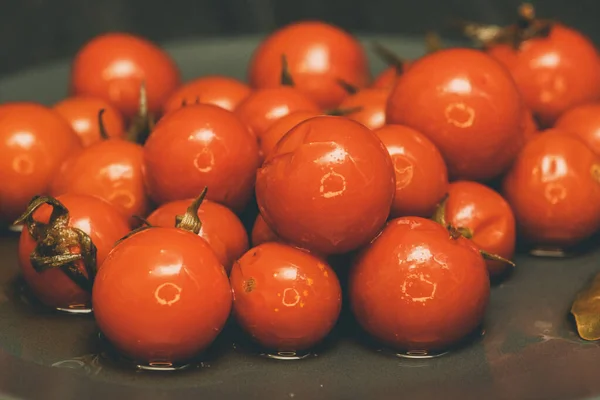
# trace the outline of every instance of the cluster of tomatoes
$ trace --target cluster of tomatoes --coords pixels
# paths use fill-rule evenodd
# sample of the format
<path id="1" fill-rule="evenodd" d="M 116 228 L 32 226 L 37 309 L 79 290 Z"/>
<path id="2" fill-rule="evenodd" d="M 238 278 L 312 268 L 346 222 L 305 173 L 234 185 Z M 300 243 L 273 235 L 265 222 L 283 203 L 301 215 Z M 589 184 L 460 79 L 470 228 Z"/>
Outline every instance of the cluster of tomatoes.
<path id="1" fill-rule="evenodd" d="M 483 49 L 459 48 L 435 49 L 418 60 L 396 61 L 372 81 L 365 51 L 357 39 L 335 26 L 320 22 L 300 22 L 283 27 L 266 38 L 255 51 L 248 69 L 248 84 L 225 76 L 204 76 L 182 84 L 176 64 L 162 49 L 142 38 L 124 34 L 104 34 L 93 39 L 80 50 L 72 63 L 70 97 L 50 108 L 34 103 L 0 104 L 0 220 L 24 225 L 18 250 L 21 270 L 32 292 L 47 306 L 74 311 L 93 309 L 99 328 L 118 351 L 141 363 L 183 363 L 208 347 L 219 333 L 232 311 L 238 323 L 261 346 L 275 352 L 296 352 L 312 348 L 330 332 L 340 313 L 343 293 L 335 268 L 350 272 L 346 294 L 358 323 L 381 343 L 402 351 L 440 351 L 458 343 L 481 324 L 490 296 L 490 277 L 501 277 L 512 264 L 517 232 L 532 247 L 570 249 L 600 229 L 600 102 L 600 60 L 593 44 L 578 31 L 555 22 L 537 19 L 528 5 L 521 7 L 518 22 L 506 28 L 464 23 L 464 33 L 482 42 Z M 259 212 L 250 239 L 238 216 L 256 196 Z M 331 268 L 332 257 L 344 254 L 353 262 Z"/>

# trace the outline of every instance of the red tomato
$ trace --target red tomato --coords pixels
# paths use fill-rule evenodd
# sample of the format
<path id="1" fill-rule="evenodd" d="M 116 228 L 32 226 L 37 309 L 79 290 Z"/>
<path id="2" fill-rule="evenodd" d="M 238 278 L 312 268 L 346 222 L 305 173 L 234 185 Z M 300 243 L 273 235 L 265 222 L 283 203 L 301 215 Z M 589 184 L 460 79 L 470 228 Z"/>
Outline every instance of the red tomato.
<path id="1" fill-rule="evenodd" d="M 396 188 L 394 200 L 391 211 L 391 217 L 410 215 L 428 217 L 432 215 L 438 203 L 444 196 L 448 188 L 447 168 L 439 151 L 429 139 L 414 129 L 399 125 L 386 125 L 373 131 L 386 146 L 394 164 Z"/>
<path id="2" fill-rule="evenodd" d="M 237 107 L 251 92 L 251 90 L 248 85 L 233 78 L 217 75 L 210 75 L 201 77 L 185 83 L 169 96 L 163 107 L 163 114 L 166 114 L 177 109 L 181 108 L 183 104 L 192 104 L 196 103 L 205 104 L 212 104 L 223 108 L 229 111 L 234 111 Z"/>
<path id="3" fill-rule="evenodd" d="M 575 107 L 562 114 L 560 118 L 556 121 L 555 128 L 565 133 L 578 137 L 582 140 L 598 155 L 600 155 L 600 103 L 593 103 Z"/>
<path id="4" fill-rule="evenodd" d="M 280 139 L 295 126 L 304 121 L 310 118 L 321 115 L 321 112 L 309 111 L 295 111 L 273 122 L 267 130 L 262 135 L 259 139 L 260 148 L 263 155 L 266 158 L 276 146 Z"/>
<path id="5" fill-rule="evenodd" d="M 477 247 L 489 253 L 494 254 L 509 260 L 513 257 L 514 253 L 516 237 L 515 219 L 512 211 L 507 201 L 495 191 L 479 183 L 466 181 L 458 181 L 449 184 L 448 196 L 444 209 L 445 219 L 447 223 L 461 231 L 466 237 L 471 238 Z M 486 260 L 489 275 L 495 276 L 505 271 L 508 264 L 498 261 Z"/>
<path id="6" fill-rule="evenodd" d="M 251 241 L 253 246 L 255 247 L 261 244 L 269 242 L 280 242 L 281 240 L 277 234 L 269 227 L 262 216 L 263 215 L 258 214 L 254 223 L 251 234 Z"/>
<path id="7" fill-rule="evenodd" d="M 31 198 L 35 195 L 47 193 L 51 180 L 58 170 L 63 160 L 71 154 L 81 149 L 81 142 L 69 125 L 58 113 L 44 106 L 33 103 L 6 103 L 0 106 L 0 222 L 11 223 L 24 211 Z"/>
<path id="8" fill-rule="evenodd" d="M 228 273 L 233 263 L 247 251 L 249 246 L 248 240 L 248 236 L 242 223 L 236 215 L 225 206 L 204 199 L 197 213 L 202 223 L 202 225 L 199 235 L 207 241 Z M 147 220 L 152 226 L 167 227 L 171 227 L 174 225 L 176 216 L 184 214 L 192 199 L 169 202 L 162 205 L 148 216 Z"/>
<path id="9" fill-rule="evenodd" d="M 110 203 L 129 219 L 132 226 L 136 226 L 138 221 L 133 216 L 145 216 L 149 210 L 149 200 L 145 192 L 143 173 L 143 148 L 139 145 L 117 138 L 102 141 L 94 144 L 66 160 L 53 180 L 50 189 L 50 195 L 55 196 L 67 193 L 73 193 L 90 195 L 102 198 Z"/>
<path id="10" fill-rule="evenodd" d="M 349 96 L 340 104 L 339 109 L 348 109 L 360 107 L 358 111 L 345 115 L 349 118 L 361 123 L 371 129 L 377 129 L 384 125 L 386 119 L 385 114 L 387 101 L 390 93 L 390 89 L 364 88 Z"/>
<path id="11" fill-rule="evenodd" d="M 279 243 L 265 243 L 250 250 L 234 264 L 230 279 L 234 297 L 233 310 L 238 323 L 262 346 L 275 351 L 292 352 L 307 350 L 322 340 L 331 330 L 337 321 L 341 308 L 341 288 L 335 272 L 321 259 L 301 250 Z"/>
<path id="12" fill-rule="evenodd" d="M 343 117 L 321 116 L 304 121 L 291 130 L 280 142 L 257 173 L 256 194 L 260 212 L 270 227 L 283 239 L 301 247 L 324 255 L 347 252 L 362 246 L 374 237 L 387 219 L 394 195 L 394 169 L 389 155 L 384 145 L 370 130 L 359 123 Z"/>
<path id="13" fill-rule="evenodd" d="M 360 254 L 350 272 L 349 283 L 349 295 L 352 309 L 360 325 L 375 338 L 393 348 L 403 351 L 442 351 L 457 343 L 480 325 L 487 307 L 490 294 L 490 284 L 484 260 L 471 242 L 463 237 L 453 238 L 444 227 L 430 220 L 417 217 L 406 217 L 390 221 L 379 236 Z"/>
<path id="14" fill-rule="evenodd" d="M 103 123 L 107 134 L 111 137 L 124 137 L 125 131 L 123 118 L 118 110 L 112 105 L 106 101 L 98 98 L 87 96 L 76 96 L 67 98 L 57 103 L 53 107 L 60 115 L 68 121 L 75 132 L 79 137 L 84 147 L 87 147 L 101 140 L 100 129 L 98 119 L 99 112 L 103 109 Z"/>
<path id="15" fill-rule="evenodd" d="M 260 163 L 257 142 L 247 128 L 233 113 L 213 105 L 190 105 L 169 114 L 161 119 L 150 136 L 144 147 L 145 171 L 148 192 L 152 199 L 160 204 L 172 201 L 191 198 L 207 186 L 209 190 L 207 199 L 222 203 L 238 213 L 244 208 L 252 195 L 256 171 Z"/>
<path id="16" fill-rule="evenodd" d="M 93 290 L 94 315 L 98 326 L 111 344 L 123 354 L 136 362 L 146 365 L 165 364 L 179 365 L 187 362 L 210 345 L 222 329 L 230 313 L 232 299 L 231 290 L 225 270 L 207 242 L 196 234 L 181 229 L 155 227 L 138 232 L 118 244 L 100 268 Z"/>
<path id="17" fill-rule="evenodd" d="M 102 199 L 86 195 L 66 194 L 53 199 L 41 199 L 38 205 L 33 199 L 33 222 L 26 219 L 19 243 L 19 262 L 23 276 L 33 293 L 42 303 L 54 308 L 75 310 L 89 308 L 93 278 L 89 273 L 88 268 L 95 270 L 103 263 L 116 242 L 129 232 L 129 226 L 125 218 L 113 207 Z M 90 264 L 86 265 L 83 259 L 75 260 L 60 267 L 51 267 L 39 273 L 33 266 L 31 257 L 37 249 L 46 256 L 75 255 L 83 256 L 92 254 L 90 249 L 85 246 L 85 242 L 82 236 L 89 238 L 95 247 L 96 255 L 90 259 Z M 66 274 L 65 269 L 73 268 L 83 276 L 83 285 L 79 284 Z M 46 229 L 42 226 L 36 234 L 35 222 L 50 225 Z M 85 235 L 78 235 L 74 229 L 81 231 Z M 57 214 L 55 218 L 51 218 L 51 213 Z M 34 235 L 30 234 L 30 228 Z"/>
<path id="18" fill-rule="evenodd" d="M 151 113 L 156 114 L 160 111 L 162 105 L 168 97 L 177 87 L 180 83 L 180 76 L 179 71 L 175 63 L 167 53 L 151 42 L 141 37 L 123 33 L 109 33 L 95 37 L 83 46 L 76 55 L 72 65 L 70 79 L 71 93 L 75 95 L 88 95 L 105 99 L 115 105 L 125 117 L 131 118 L 138 113 L 140 89 L 142 82 L 146 85 L 148 108 Z"/>
<path id="19" fill-rule="evenodd" d="M 354 37 L 337 27 L 319 21 L 304 21 L 290 24 L 278 30 L 265 39 L 256 50 L 251 60 L 249 68 L 249 83 L 256 88 L 275 87 L 280 85 L 281 56 L 286 54 L 290 73 L 294 79 L 296 87 L 314 101 L 323 109 L 335 108 L 348 94 L 337 84 L 337 79 L 341 79 L 357 87 L 366 87 L 370 77 L 367 57 L 361 45 Z"/>
<path id="20" fill-rule="evenodd" d="M 505 178 L 503 184 L 504 193 L 515 214 L 517 223 L 524 238 L 533 244 L 563 247 L 571 246 L 590 236 L 600 228 L 600 158 L 596 155 L 580 140 L 555 130 L 546 130 L 526 145 Z"/>
<path id="21" fill-rule="evenodd" d="M 520 96 L 509 73 L 491 57 L 477 50 L 454 48 L 432 53 L 415 62 L 410 69 L 400 76 L 389 98 L 386 114 L 388 123 L 406 125 L 421 132 L 434 142 L 446 160 L 450 175 L 455 179 L 487 180 L 500 175 L 512 162 L 524 140 L 522 123 L 524 110 Z"/>

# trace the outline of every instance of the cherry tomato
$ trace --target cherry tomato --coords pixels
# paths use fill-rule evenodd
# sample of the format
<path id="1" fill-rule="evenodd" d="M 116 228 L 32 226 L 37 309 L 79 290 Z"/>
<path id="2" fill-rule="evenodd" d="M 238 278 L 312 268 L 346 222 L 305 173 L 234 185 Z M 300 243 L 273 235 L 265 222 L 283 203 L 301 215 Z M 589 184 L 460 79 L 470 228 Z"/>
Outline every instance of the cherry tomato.
<path id="1" fill-rule="evenodd" d="M 487 252 L 510 260 L 514 254 L 516 235 L 515 218 L 509 205 L 503 197 L 493 190 L 479 183 L 466 181 L 456 181 L 449 185 L 447 202 L 445 202 L 444 211 L 446 222 L 460 230 L 467 238 L 471 238 L 477 247 Z M 507 263 L 491 260 L 485 260 L 490 276 L 496 276 L 506 270 Z"/>
<path id="2" fill-rule="evenodd" d="M 509 73 L 491 57 L 478 50 L 455 48 L 431 53 L 417 61 L 399 78 L 389 98 L 386 114 L 387 123 L 406 125 L 421 132 L 434 142 L 446 160 L 450 175 L 455 179 L 486 180 L 500 175 L 512 162 L 524 140 L 522 123 L 524 108 L 519 94 Z"/>
<path id="3" fill-rule="evenodd" d="M 283 239 L 301 247 L 324 255 L 347 252 L 362 246 L 375 236 L 388 217 L 395 190 L 394 169 L 389 155 L 383 143 L 366 127 L 345 117 L 319 116 L 302 122 L 285 135 L 257 173 L 256 194 L 260 212 L 270 227 Z"/>
<path id="4" fill-rule="evenodd" d="M 162 105 L 168 97 L 180 85 L 180 76 L 179 71 L 175 63 L 167 53 L 151 42 L 141 37 L 123 33 L 109 33 L 97 36 L 84 45 L 76 55 L 72 65 L 70 78 L 71 93 L 75 95 L 88 95 L 105 99 L 115 105 L 125 117 L 131 118 L 138 113 L 139 105 L 140 86 L 145 82 L 148 108 L 151 113 L 156 114 L 160 111 Z"/>
<path id="5" fill-rule="evenodd" d="M 269 242 L 280 242 L 281 240 L 277 234 L 268 226 L 261 214 L 258 214 L 254 223 L 251 234 L 251 241 L 253 246 L 255 247 L 261 244 Z"/>
<path id="6" fill-rule="evenodd" d="M 205 104 L 212 104 L 223 108 L 229 111 L 234 111 L 237 107 L 251 92 L 251 90 L 248 85 L 233 78 L 217 75 L 210 75 L 201 77 L 186 83 L 181 86 L 169 96 L 163 107 L 163 114 L 166 114 L 177 109 L 181 108 L 183 104 L 192 104 L 196 103 Z"/>
<path id="7" fill-rule="evenodd" d="M 319 21 L 304 21 L 290 24 L 278 30 L 265 39 L 255 51 L 249 65 L 249 83 L 256 88 L 275 87 L 279 85 L 281 56 L 286 54 L 290 73 L 294 79 L 297 88 L 308 96 L 323 109 L 335 108 L 348 94 L 337 84 L 337 79 L 341 79 L 359 88 L 367 85 L 370 77 L 366 54 L 361 45 L 354 37 L 337 27 Z"/>
<path id="8" fill-rule="evenodd" d="M 67 98 L 57 103 L 53 107 L 60 115 L 68 121 L 75 132 L 79 137 L 84 147 L 87 147 L 101 140 L 100 130 L 98 120 L 98 114 L 103 108 L 103 121 L 106 132 L 110 137 L 123 137 L 125 133 L 124 123 L 123 118 L 118 110 L 112 105 L 103 99 L 87 96 L 76 96 Z"/>
<path id="9" fill-rule="evenodd" d="M 578 137 L 582 140 L 598 155 L 600 155 L 600 103 L 593 103 L 578 106 L 571 109 L 562 114 L 560 118 L 556 121 L 555 128 L 565 133 Z"/>
<path id="10" fill-rule="evenodd" d="M 505 178 L 503 184 L 504 195 L 514 211 L 520 232 L 526 240 L 535 245 L 557 246 L 563 248 L 571 246 L 588 237 L 600 228 L 600 183 L 600 158 L 596 155 L 580 140 L 555 130 L 546 130 L 526 145 Z"/>
<path id="11" fill-rule="evenodd" d="M 255 179 L 256 170 L 260 163 L 258 148 L 255 138 L 234 114 L 217 106 L 200 104 L 188 106 L 170 113 L 159 121 L 144 147 L 145 173 L 148 192 L 154 201 L 160 204 L 176 200 L 187 199 L 199 193 L 205 186 L 209 187 L 207 198 L 225 205 L 237 212 L 243 209 L 251 197 Z"/>
<path id="12" fill-rule="evenodd" d="M 349 118 L 361 123 L 371 129 L 377 129 L 384 125 L 386 119 L 385 115 L 387 100 L 390 93 L 389 89 L 366 88 L 360 90 L 343 100 L 339 107 L 341 110 L 361 107 L 358 111 L 345 115 Z"/>
<path id="13" fill-rule="evenodd" d="M 248 236 L 242 223 L 236 215 L 226 207 L 208 200 L 204 200 L 201 205 L 198 211 L 198 216 L 202 223 L 199 235 L 207 241 L 228 273 L 233 263 L 247 251 L 249 246 L 248 240 Z M 147 220 L 152 226 L 168 227 L 172 227 L 175 221 L 176 216 L 184 214 L 192 199 L 169 202 L 162 205 L 148 216 Z"/>
<path id="14" fill-rule="evenodd" d="M 233 310 L 238 323 L 262 346 L 268 349 L 284 352 L 295 352 L 309 349 L 321 341 L 331 330 L 337 321 L 341 308 L 341 288 L 335 272 L 321 259 L 301 250 L 279 243 L 265 243 L 250 250 L 234 264 L 230 279 L 234 297 Z"/>
<path id="15" fill-rule="evenodd" d="M 391 215 L 393 217 L 410 215 L 428 217 L 432 215 L 436 206 L 446 193 L 448 186 L 447 168 L 439 151 L 429 139 L 414 129 L 399 125 L 386 125 L 373 131 L 388 149 L 394 166 L 396 187 L 394 200 L 392 204 Z"/>
<path id="16" fill-rule="evenodd" d="M 43 303 L 54 308 L 75 310 L 90 307 L 91 289 L 94 276 L 89 273 L 102 264 L 117 241 L 129 232 L 129 226 L 125 218 L 113 206 L 101 199 L 87 195 L 65 194 L 54 199 L 41 197 L 31 201 L 29 217 L 24 219 L 25 226 L 21 234 L 19 244 L 19 262 L 23 276 L 34 295 Z M 51 257 L 79 257 L 69 261 L 63 260 L 60 267 L 50 265 Z M 74 269 L 83 281 L 78 282 L 71 277 Z M 96 251 L 95 256 L 90 244 L 90 239 Z"/>
<path id="17" fill-rule="evenodd" d="M 259 142 L 261 151 L 264 157 L 266 158 L 276 146 L 280 139 L 295 126 L 304 121 L 310 118 L 321 115 L 321 113 L 313 111 L 295 111 L 273 122 L 267 130 L 261 135 Z"/>
<path id="18" fill-rule="evenodd" d="M 99 197 L 109 202 L 125 216 L 129 219 L 131 225 L 135 226 L 138 222 L 134 216 L 145 216 L 149 210 L 149 200 L 145 192 L 143 173 L 143 147 L 119 138 L 113 138 L 98 142 L 73 155 L 65 161 L 53 180 L 50 189 L 50 195 L 55 196 L 67 193 L 74 193 L 91 195 Z"/>
<path id="19" fill-rule="evenodd" d="M 231 290 L 225 271 L 209 244 L 198 235 L 181 229 L 154 227 L 136 233 L 118 244 L 100 268 L 93 290 L 94 315 L 99 328 L 114 347 L 127 357 L 140 364 L 149 365 L 155 364 L 176 366 L 187 362 L 210 345 L 222 329 L 230 313 L 232 299 Z"/>
<path id="20" fill-rule="evenodd" d="M 7 103 L 0 105 L 0 222 L 11 223 L 24 211 L 31 198 L 35 195 L 47 193 L 52 178 L 57 172 L 63 160 L 71 153 L 81 149 L 81 143 L 78 137 L 65 120 L 56 112 L 42 105 L 22 102 L 24 103 Z"/>
<path id="21" fill-rule="evenodd" d="M 405 217 L 390 221 L 379 236 L 360 254 L 350 272 L 349 283 L 349 295 L 352 309 L 360 325 L 375 338 L 393 348 L 403 351 L 442 351 L 457 343 L 480 325 L 487 307 L 490 294 L 490 286 L 487 270 L 483 259 L 471 241 L 459 236 L 455 238 L 450 236 L 446 228 L 432 221 L 418 217 Z"/>

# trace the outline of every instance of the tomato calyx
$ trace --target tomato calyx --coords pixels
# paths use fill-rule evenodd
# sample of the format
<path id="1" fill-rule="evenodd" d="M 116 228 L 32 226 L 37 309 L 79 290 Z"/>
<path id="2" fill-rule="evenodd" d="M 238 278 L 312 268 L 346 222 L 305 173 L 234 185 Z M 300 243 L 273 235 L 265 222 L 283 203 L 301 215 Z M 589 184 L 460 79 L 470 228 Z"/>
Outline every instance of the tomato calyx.
<path id="1" fill-rule="evenodd" d="M 39 273 L 55 268 L 59 268 L 75 283 L 83 290 L 91 292 L 96 272 L 96 247 L 89 236 L 80 229 L 68 225 L 70 219 L 69 210 L 58 200 L 49 196 L 35 196 L 30 202 L 25 212 L 16 220 L 14 224 L 23 224 L 32 238 L 36 242 L 36 246 L 30 255 L 30 262 L 35 271 Z M 53 208 L 48 223 L 37 222 L 32 215 L 43 205 L 48 205 Z M 79 267 L 80 261 L 83 265 L 85 273 Z M 78 253 L 73 253 L 74 249 L 78 249 Z"/>
<path id="2" fill-rule="evenodd" d="M 572 304 L 571 313 L 574 317 L 578 334 L 583 340 L 594 341 L 600 340 L 600 274 L 596 274 L 591 283 L 588 284 L 578 292 L 575 299 Z"/>
<path id="3" fill-rule="evenodd" d="M 106 140 L 110 139 L 110 137 L 107 132 L 105 126 L 103 119 L 103 116 L 105 112 L 105 109 L 100 109 L 98 113 L 98 123 L 101 140 Z"/>
<path id="4" fill-rule="evenodd" d="M 183 215 L 177 215 L 176 220 L 175 227 L 181 229 L 189 231 L 194 233 L 198 235 L 202 227 L 202 223 L 198 215 L 198 211 L 206 195 L 208 189 L 206 186 L 202 191 L 200 195 L 192 202 Z"/>
<path id="5" fill-rule="evenodd" d="M 281 56 L 281 65 L 282 63 L 280 82 L 282 86 L 287 86 L 294 87 L 295 83 L 291 74 L 289 70 L 289 67 L 287 57 L 284 53 Z"/>
<path id="6" fill-rule="evenodd" d="M 127 132 L 127 136 L 129 140 L 142 144 L 145 142 L 154 128 L 155 124 L 155 118 L 148 108 L 148 103 L 146 85 L 143 81 L 140 86 L 139 107 L 138 113 L 132 120 Z"/>
<path id="7" fill-rule="evenodd" d="M 474 233 L 472 229 L 465 227 L 457 227 L 447 222 L 446 217 L 446 204 L 450 194 L 445 194 L 438 204 L 434 213 L 431 219 L 443 226 L 447 229 L 452 239 L 456 240 L 460 238 L 464 238 L 470 240 L 474 237 Z M 512 261 L 497 255 L 478 248 L 479 253 L 484 259 L 492 261 L 498 261 L 509 265 L 516 268 L 516 264 Z"/>
<path id="8" fill-rule="evenodd" d="M 389 67 L 394 67 L 396 71 L 396 76 L 401 75 L 404 71 L 407 60 L 401 58 L 395 53 L 392 50 L 378 42 L 372 42 L 371 45 L 372 50 L 378 58 L 379 58 Z"/>
<path id="9" fill-rule="evenodd" d="M 364 108 L 361 106 L 355 106 L 357 107 L 339 108 L 338 108 L 327 110 L 323 113 L 324 115 L 335 116 L 345 116 L 358 112 L 359 112 Z"/>
<path id="10" fill-rule="evenodd" d="M 339 86 L 343 89 L 350 95 L 356 94 L 359 90 L 359 88 L 340 78 L 336 80 Z"/>

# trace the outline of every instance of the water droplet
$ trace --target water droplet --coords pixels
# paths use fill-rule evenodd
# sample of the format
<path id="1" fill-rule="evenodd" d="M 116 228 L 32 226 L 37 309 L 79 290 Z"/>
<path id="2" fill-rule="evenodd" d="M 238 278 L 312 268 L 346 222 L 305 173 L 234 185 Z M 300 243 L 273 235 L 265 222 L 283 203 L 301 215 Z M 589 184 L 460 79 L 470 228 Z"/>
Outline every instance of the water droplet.
<path id="1" fill-rule="evenodd" d="M 444 355 L 450 352 L 448 351 L 444 351 L 438 352 L 426 350 L 409 350 L 404 352 L 395 352 L 396 356 L 400 358 L 417 359 L 427 359 L 436 358 Z"/>
<path id="2" fill-rule="evenodd" d="M 314 354 L 309 351 L 300 352 L 292 351 L 280 351 L 271 353 L 268 352 L 264 353 L 260 353 L 260 355 L 266 358 L 272 359 L 289 361 L 292 360 L 299 360 L 304 359 Z"/>
<path id="3" fill-rule="evenodd" d="M 559 258 L 563 258 L 568 256 L 567 252 L 561 248 L 551 247 L 537 247 L 530 250 L 529 254 L 536 257 Z"/>
<path id="4" fill-rule="evenodd" d="M 177 364 L 167 361 L 153 361 L 146 363 L 142 364 L 140 363 L 136 363 L 136 368 L 141 370 L 154 371 L 176 371 L 183 370 L 190 367 L 190 364 Z"/>
<path id="5" fill-rule="evenodd" d="M 73 306 L 70 308 L 56 308 L 57 311 L 68 314 L 89 314 L 92 312 L 92 308 L 88 306 L 84 305 L 76 305 L 78 306 Z"/>

